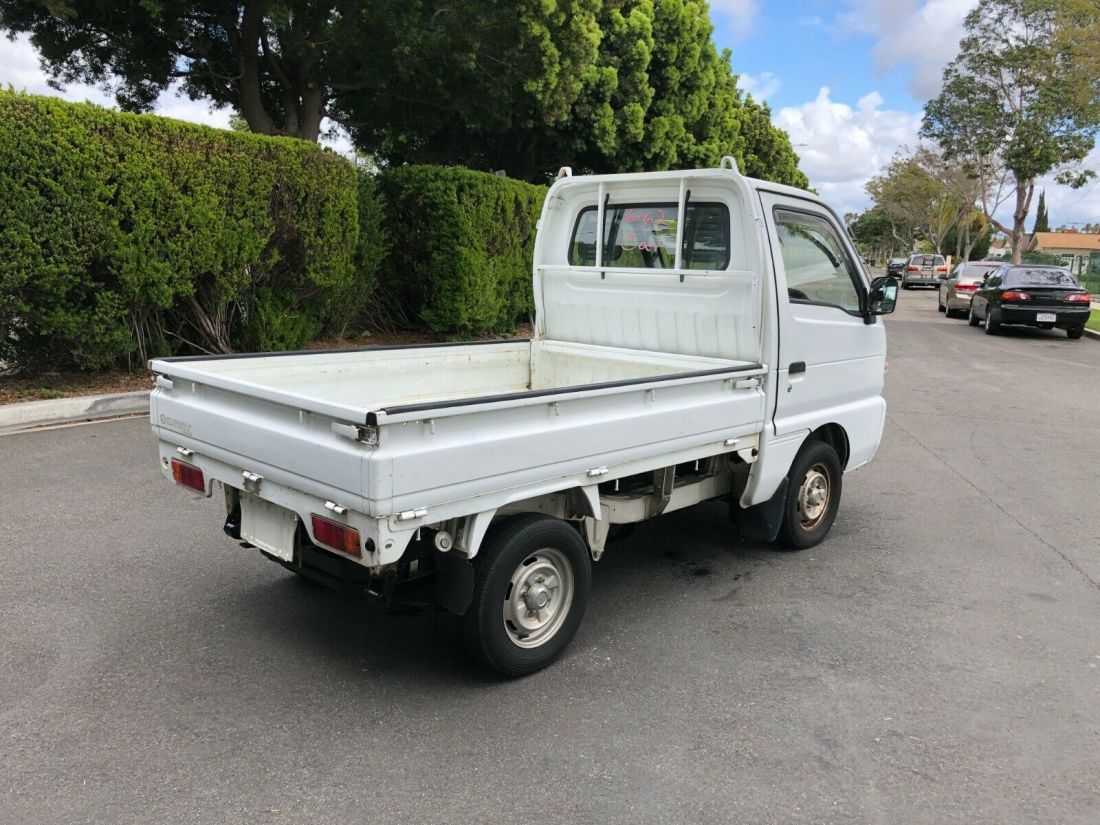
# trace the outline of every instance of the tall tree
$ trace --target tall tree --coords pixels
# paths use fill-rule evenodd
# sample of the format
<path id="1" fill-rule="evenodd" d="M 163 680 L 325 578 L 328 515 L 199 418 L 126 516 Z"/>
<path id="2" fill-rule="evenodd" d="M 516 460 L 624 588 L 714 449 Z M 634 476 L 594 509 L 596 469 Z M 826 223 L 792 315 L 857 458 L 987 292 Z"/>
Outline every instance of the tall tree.
<path id="1" fill-rule="evenodd" d="M 12 33 L 28 32 L 54 82 L 91 82 L 113 91 L 122 109 L 146 110 L 175 82 L 189 95 L 238 112 L 251 131 L 317 140 L 326 117 L 347 128 L 359 150 L 391 164 L 412 161 L 459 164 L 539 180 L 565 162 L 586 170 L 640 170 L 716 164 L 722 155 L 735 155 L 747 173 L 798 186 L 808 185 L 786 133 L 772 125 L 767 107 L 740 96 L 727 52 L 716 51 L 706 0 L 467 0 L 446 4 L 433 0 L 205 0 L 178 5 L 159 0 L 0 0 L 0 28 Z"/>
<path id="2" fill-rule="evenodd" d="M 849 221 L 851 234 L 861 252 L 875 259 L 891 256 L 897 251 L 907 253 L 910 249 L 909 245 L 903 245 L 897 238 L 892 230 L 891 222 L 881 207 L 875 206 L 860 214 L 853 216 L 854 220 Z"/>
<path id="3" fill-rule="evenodd" d="M 772 125 L 768 108 L 739 95 L 728 51 L 719 53 L 714 44 L 707 0 L 605 0 L 598 19 L 599 44 L 595 59 L 577 75 L 580 88 L 574 103 L 560 118 L 548 119 L 488 100 L 495 117 L 474 117 L 465 109 L 448 120 L 423 107 L 403 113 L 398 126 L 387 133 L 354 132 L 357 144 L 393 163 L 413 161 L 454 164 L 507 171 L 510 175 L 538 180 L 565 164 L 584 171 L 636 171 L 716 165 L 723 155 L 735 155 L 744 173 L 798 186 L 808 185 L 786 133 Z M 364 100 L 354 102 L 357 109 L 378 107 L 367 107 Z"/>
<path id="4" fill-rule="evenodd" d="M 1042 190 L 1039 197 L 1035 222 L 1033 228 L 1033 233 L 1050 231 L 1049 217 L 1045 201 L 1045 190 Z"/>
<path id="5" fill-rule="evenodd" d="M 883 173 L 869 180 L 866 190 L 882 214 L 890 223 L 894 235 L 903 245 L 911 245 L 916 238 L 927 238 L 936 250 L 942 252 L 945 237 L 963 215 L 967 214 L 974 200 L 960 193 L 962 184 L 955 181 L 958 174 L 940 155 L 923 147 L 911 155 L 896 153 Z"/>
<path id="6" fill-rule="evenodd" d="M 450 6 L 411 0 L 199 0 L 180 5 L 159 0 L 0 0 L 0 28 L 12 33 L 29 33 L 47 72 L 56 83 L 91 82 L 114 92 L 121 109 L 146 111 L 166 88 L 177 82 L 189 96 L 240 112 L 251 131 L 317 140 L 326 115 L 364 132 L 386 132 L 409 113 L 445 120 L 463 115 L 492 123 L 499 110 L 551 124 L 567 114 L 580 89 L 580 77 L 593 60 L 600 35 L 596 19 L 602 0 L 560 0 L 549 8 L 540 0 L 466 0 Z"/>
<path id="7" fill-rule="evenodd" d="M 1087 67 L 1096 64 L 1095 56 L 1085 55 L 1083 45 L 1066 34 L 1068 4 L 1086 4 L 1092 0 L 981 0 L 967 18 L 959 56 L 945 69 L 943 91 L 926 106 L 921 134 L 939 143 L 948 159 L 960 162 L 969 173 L 983 182 L 982 208 L 988 221 L 1011 238 L 1014 262 L 1020 262 L 1026 238 L 1025 227 L 1037 178 L 1054 172 L 1058 182 L 1076 188 L 1084 185 L 1095 173 L 1080 166 L 1100 132 L 1100 83 Z M 1010 198 L 1013 202 L 1012 223 L 1001 222 L 994 215 L 999 205 Z"/>

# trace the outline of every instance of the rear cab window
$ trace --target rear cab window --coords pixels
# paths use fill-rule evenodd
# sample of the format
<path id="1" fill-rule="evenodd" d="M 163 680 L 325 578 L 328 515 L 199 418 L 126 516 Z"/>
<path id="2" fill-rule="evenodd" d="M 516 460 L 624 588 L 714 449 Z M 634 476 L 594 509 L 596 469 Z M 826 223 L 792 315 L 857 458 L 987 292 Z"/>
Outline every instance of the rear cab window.
<path id="1" fill-rule="evenodd" d="M 604 209 L 603 254 L 602 266 L 617 269 L 674 269 L 679 212 L 676 202 L 659 203 L 609 204 Z M 721 202 L 689 202 L 685 210 L 686 218 L 683 229 L 682 269 L 725 270 L 730 261 L 730 217 L 728 207 Z M 570 243 L 568 261 L 573 266 L 596 266 L 598 207 L 590 206 L 581 211 L 575 223 Z"/>

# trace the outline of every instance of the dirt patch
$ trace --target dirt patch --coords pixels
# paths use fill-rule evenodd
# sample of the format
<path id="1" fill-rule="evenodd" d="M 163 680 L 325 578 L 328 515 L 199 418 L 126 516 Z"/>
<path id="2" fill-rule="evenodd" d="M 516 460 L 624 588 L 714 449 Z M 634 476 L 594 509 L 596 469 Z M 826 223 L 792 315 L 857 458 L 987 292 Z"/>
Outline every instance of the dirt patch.
<path id="1" fill-rule="evenodd" d="M 92 373 L 70 372 L 66 371 L 45 373 L 32 376 L 0 376 L 0 405 L 29 401 L 52 399 L 74 396 L 108 394 L 152 389 L 151 374 L 146 370 L 131 372 L 117 370 Z"/>
<path id="2" fill-rule="evenodd" d="M 462 343 L 460 339 L 450 339 L 435 333 L 401 331 L 403 332 L 365 332 L 358 336 L 345 336 L 322 339 L 307 345 L 306 349 L 335 349 L 380 346 L 403 346 L 436 343 Z M 528 339 L 532 337 L 532 327 L 527 324 L 519 324 L 514 335 L 488 335 L 478 336 L 472 340 L 494 340 L 500 338 L 517 338 Z"/>

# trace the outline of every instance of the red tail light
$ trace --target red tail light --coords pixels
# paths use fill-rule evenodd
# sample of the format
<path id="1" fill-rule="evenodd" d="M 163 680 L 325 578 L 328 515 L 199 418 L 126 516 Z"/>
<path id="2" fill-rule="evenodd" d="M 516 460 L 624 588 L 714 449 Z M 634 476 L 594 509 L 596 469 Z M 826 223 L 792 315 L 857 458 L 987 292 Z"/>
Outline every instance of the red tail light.
<path id="1" fill-rule="evenodd" d="M 1031 300 L 1031 296 L 1029 293 L 1019 290 L 1007 290 L 1001 294 L 1002 301 L 1027 301 Z"/>
<path id="2" fill-rule="evenodd" d="M 947 267 L 945 266 L 938 266 L 940 267 L 936 267 L 936 272 L 947 272 Z"/>
<path id="3" fill-rule="evenodd" d="M 1087 304 L 1091 302 L 1092 296 L 1087 293 L 1075 293 L 1069 295 L 1064 299 L 1066 302 Z"/>
<path id="4" fill-rule="evenodd" d="M 970 283 L 972 284 L 957 284 L 955 288 L 956 291 L 971 292 L 977 290 L 977 284 Z"/>
<path id="5" fill-rule="evenodd" d="M 910 272 L 917 272 L 921 271 L 919 267 L 911 265 L 907 267 L 907 271 Z"/>
<path id="6" fill-rule="evenodd" d="M 316 514 L 312 514 L 312 524 L 314 536 L 316 541 L 332 548 L 356 557 L 361 557 L 360 536 L 357 530 L 330 520 Z"/>
<path id="7" fill-rule="evenodd" d="M 177 459 L 171 459 L 171 466 L 173 479 L 179 484 L 196 490 L 200 492 L 205 492 L 205 481 L 203 471 L 199 468 L 187 463 L 182 462 Z"/>

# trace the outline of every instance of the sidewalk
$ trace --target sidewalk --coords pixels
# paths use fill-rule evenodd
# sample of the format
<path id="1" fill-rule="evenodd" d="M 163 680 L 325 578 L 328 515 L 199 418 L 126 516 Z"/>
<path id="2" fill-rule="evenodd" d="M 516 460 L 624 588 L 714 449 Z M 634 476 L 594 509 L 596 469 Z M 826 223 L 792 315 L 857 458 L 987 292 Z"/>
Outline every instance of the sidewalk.
<path id="1" fill-rule="evenodd" d="M 0 435 L 18 432 L 46 426 L 109 418 L 149 412 L 149 390 L 139 391 L 103 395 L 81 396 L 0 405 Z"/>

